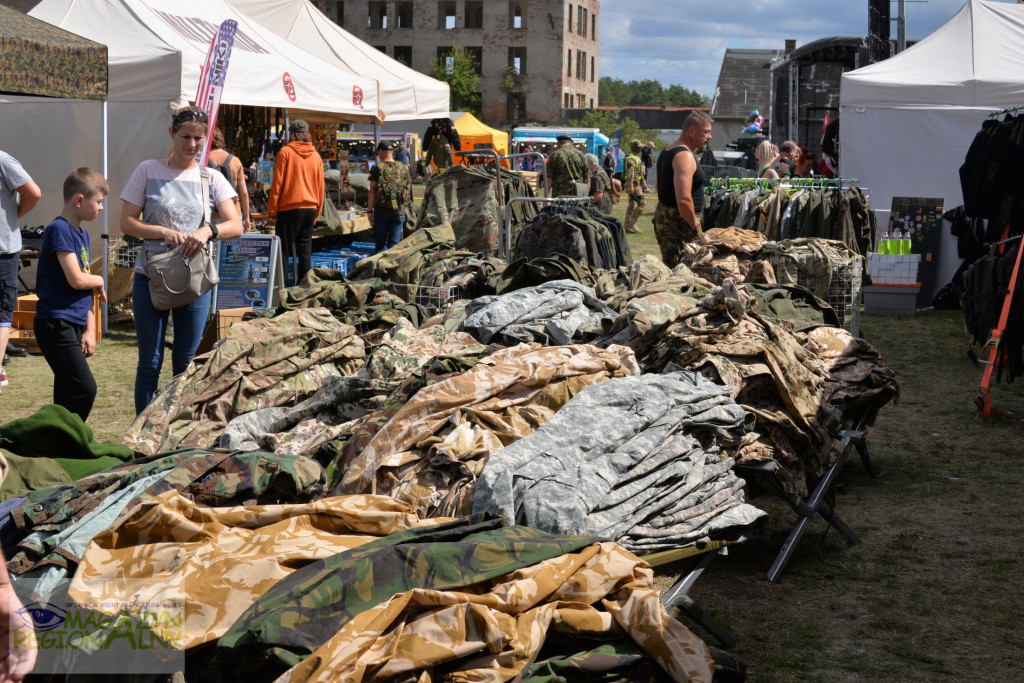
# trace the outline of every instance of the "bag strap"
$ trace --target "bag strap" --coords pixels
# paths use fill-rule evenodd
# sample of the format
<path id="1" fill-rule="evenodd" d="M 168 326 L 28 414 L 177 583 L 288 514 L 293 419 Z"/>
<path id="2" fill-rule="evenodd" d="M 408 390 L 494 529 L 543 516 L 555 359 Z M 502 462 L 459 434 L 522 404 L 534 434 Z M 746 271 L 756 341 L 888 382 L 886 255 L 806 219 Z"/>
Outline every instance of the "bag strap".
<path id="1" fill-rule="evenodd" d="M 202 193 L 202 198 L 204 210 L 204 217 L 203 222 L 200 227 L 209 224 L 211 219 L 210 196 L 210 177 L 207 167 L 199 167 L 201 177 Z"/>

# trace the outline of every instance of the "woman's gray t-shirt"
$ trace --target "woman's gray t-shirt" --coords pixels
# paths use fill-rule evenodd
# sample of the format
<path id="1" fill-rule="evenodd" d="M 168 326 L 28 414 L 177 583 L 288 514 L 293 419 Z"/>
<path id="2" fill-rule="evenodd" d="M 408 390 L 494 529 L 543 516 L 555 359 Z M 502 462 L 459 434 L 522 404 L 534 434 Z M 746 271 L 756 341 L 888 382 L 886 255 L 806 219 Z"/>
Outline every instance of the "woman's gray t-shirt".
<path id="1" fill-rule="evenodd" d="M 142 222 L 174 229 L 187 235 L 199 228 L 204 218 L 204 210 L 202 202 L 202 184 L 199 166 L 185 170 L 171 168 L 162 160 L 148 160 L 139 164 L 128 181 L 119 198 L 142 208 Z M 211 211 L 222 202 L 238 196 L 221 173 L 210 172 Z M 166 252 L 168 247 L 163 240 L 146 239 L 143 246 L 151 256 Z M 146 274 L 141 265 L 141 252 L 135 263 L 134 273 Z"/>

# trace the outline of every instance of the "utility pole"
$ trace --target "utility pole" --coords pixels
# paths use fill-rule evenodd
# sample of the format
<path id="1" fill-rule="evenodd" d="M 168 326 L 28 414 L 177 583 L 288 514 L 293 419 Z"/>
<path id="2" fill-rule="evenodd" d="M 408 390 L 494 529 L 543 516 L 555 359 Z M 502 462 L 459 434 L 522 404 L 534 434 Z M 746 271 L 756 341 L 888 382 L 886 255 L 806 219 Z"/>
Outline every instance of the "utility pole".
<path id="1" fill-rule="evenodd" d="M 899 54 L 906 50 L 906 25 L 905 0 L 898 0 L 897 31 L 897 40 L 896 53 Z"/>

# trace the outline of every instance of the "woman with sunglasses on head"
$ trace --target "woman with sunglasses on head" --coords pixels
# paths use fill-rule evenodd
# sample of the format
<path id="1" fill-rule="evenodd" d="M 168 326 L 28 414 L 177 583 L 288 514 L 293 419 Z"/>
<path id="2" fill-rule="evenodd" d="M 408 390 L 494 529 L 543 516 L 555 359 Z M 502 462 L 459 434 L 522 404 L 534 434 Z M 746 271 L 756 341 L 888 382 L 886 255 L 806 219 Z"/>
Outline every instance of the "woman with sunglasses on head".
<path id="1" fill-rule="evenodd" d="M 123 207 L 120 223 L 122 233 L 144 239 L 144 244 L 134 268 L 133 308 L 139 353 L 134 395 L 136 414 L 141 413 L 156 392 L 163 361 L 165 335 L 169 319 L 173 320 L 172 370 L 175 375 L 184 372 L 195 355 L 211 306 L 211 292 L 170 311 L 158 310 L 153 306 L 144 267 L 144 253 L 151 257 L 182 245 L 182 253 L 187 257 L 193 256 L 213 241 L 231 239 L 242 235 L 242 226 L 233 200 L 237 195 L 228 182 L 220 173 L 209 173 L 209 197 L 204 197 L 201 170 L 196 158 L 202 148 L 209 131 L 207 114 L 200 108 L 184 107 L 174 113 L 168 131 L 172 141 L 170 157 L 143 161 L 135 170 L 122 192 Z M 221 220 L 215 225 L 206 222 L 205 202 L 211 202 Z"/>

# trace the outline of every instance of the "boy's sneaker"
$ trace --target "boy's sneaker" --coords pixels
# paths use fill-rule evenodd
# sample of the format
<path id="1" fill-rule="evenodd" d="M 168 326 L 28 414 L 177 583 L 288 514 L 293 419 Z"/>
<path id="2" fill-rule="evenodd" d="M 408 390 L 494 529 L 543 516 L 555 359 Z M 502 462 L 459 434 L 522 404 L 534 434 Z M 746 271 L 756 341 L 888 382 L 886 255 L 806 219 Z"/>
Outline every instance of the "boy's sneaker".
<path id="1" fill-rule="evenodd" d="M 5 371 L 0 367 L 0 386 L 6 386 L 9 384 L 7 376 Z"/>

